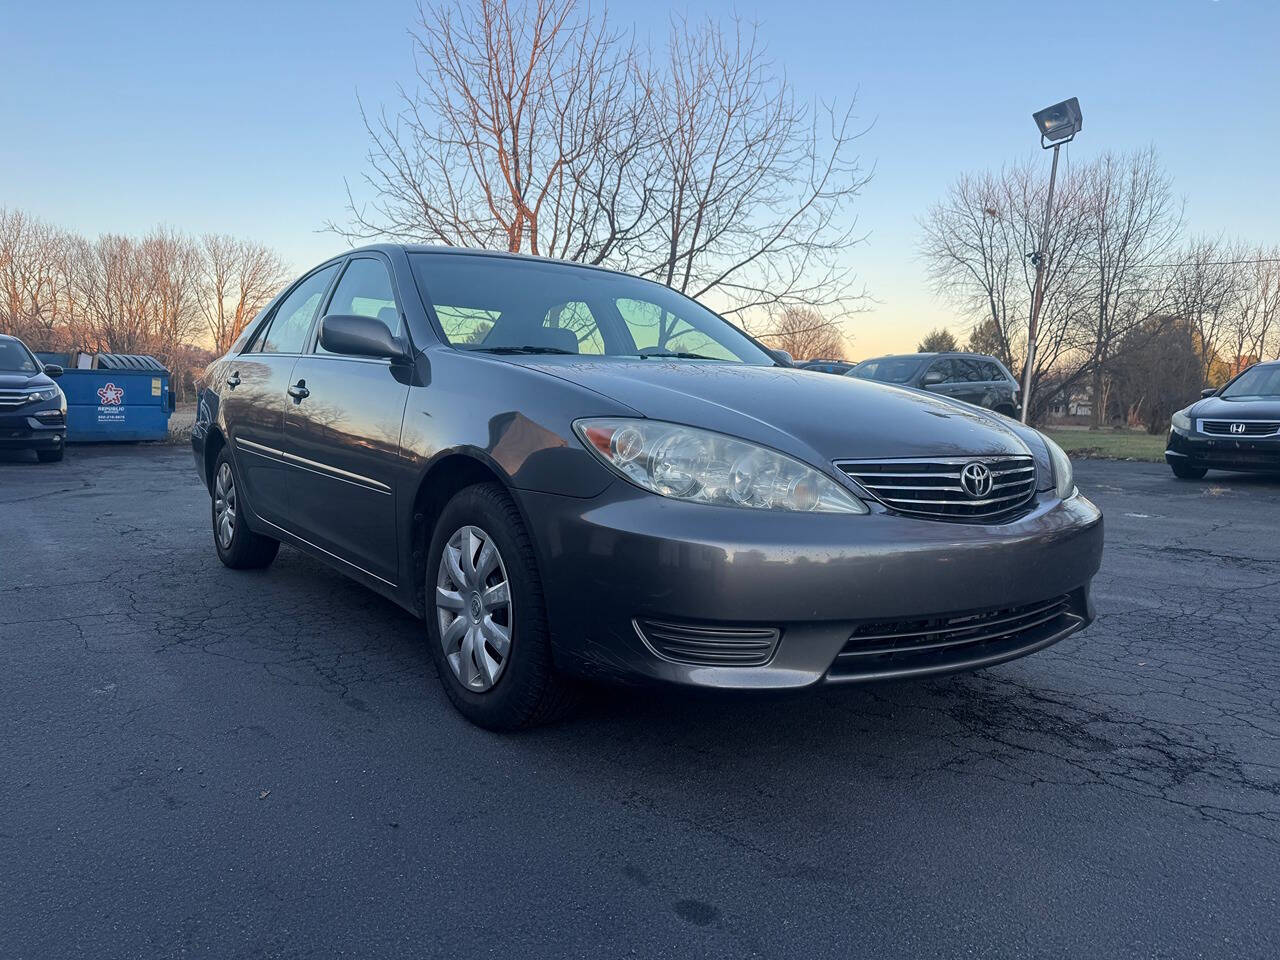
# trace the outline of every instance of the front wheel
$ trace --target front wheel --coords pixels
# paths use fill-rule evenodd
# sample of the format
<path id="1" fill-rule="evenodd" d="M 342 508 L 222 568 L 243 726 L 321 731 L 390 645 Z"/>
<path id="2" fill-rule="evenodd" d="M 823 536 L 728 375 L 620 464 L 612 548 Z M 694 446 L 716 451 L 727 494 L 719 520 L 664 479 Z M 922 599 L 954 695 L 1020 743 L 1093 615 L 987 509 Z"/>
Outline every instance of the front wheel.
<path id="1" fill-rule="evenodd" d="M 60 445 L 56 449 L 40 450 L 36 451 L 38 461 L 42 463 L 61 462 L 64 457 L 64 447 Z"/>
<path id="2" fill-rule="evenodd" d="M 211 504 L 211 514 L 215 546 L 221 563 L 232 569 L 258 569 L 270 565 L 276 556 L 279 546 L 279 541 L 255 533 L 249 529 L 242 514 L 238 478 L 228 451 L 224 449 L 220 453 L 215 464 Z"/>
<path id="3" fill-rule="evenodd" d="M 1181 480 L 1198 480 L 1203 479 L 1207 472 L 1207 468 L 1193 467 L 1188 465 L 1177 463 L 1171 463 L 1170 466 L 1175 477 Z"/>
<path id="4" fill-rule="evenodd" d="M 470 722 L 494 730 L 513 730 L 548 722 L 566 713 L 576 699 L 572 685 L 554 669 L 543 593 L 532 543 L 513 500 L 499 484 L 489 483 L 464 488 L 445 506 L 429 544 L 425 587 L 428 641 L 438 674 L 452 703 Z"/>

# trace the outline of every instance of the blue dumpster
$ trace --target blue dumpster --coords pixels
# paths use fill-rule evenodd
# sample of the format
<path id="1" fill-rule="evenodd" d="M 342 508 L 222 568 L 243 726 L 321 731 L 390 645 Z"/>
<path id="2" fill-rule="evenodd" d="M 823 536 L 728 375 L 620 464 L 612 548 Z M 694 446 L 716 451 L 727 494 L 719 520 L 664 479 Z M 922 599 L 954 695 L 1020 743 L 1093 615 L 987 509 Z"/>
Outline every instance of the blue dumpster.
<path id="1" fill-rule="evenodd" d="M 169 419 L 174 407 L 169 372 L 155 357 L 118 354 L 97 354 L 93 369 L 67 368 L 57 382 L 67 397 L 67 442 L 163 440 L 167 437 Z"/>

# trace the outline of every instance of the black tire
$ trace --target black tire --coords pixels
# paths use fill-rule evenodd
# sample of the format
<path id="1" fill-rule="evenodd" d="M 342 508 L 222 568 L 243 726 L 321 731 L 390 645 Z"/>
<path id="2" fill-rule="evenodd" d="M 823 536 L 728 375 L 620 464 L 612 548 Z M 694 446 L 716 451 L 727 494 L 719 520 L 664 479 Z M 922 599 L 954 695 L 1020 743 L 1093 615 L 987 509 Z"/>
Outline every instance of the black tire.
<path id="1" fill-rule="evenodd" d="M 211 516 L 213 539 L 218 556 L 222 563 L 231 569 L 258 569 L 268 567 L 275 558 L 279 548 L 278 540 L 252 532 L 249 528 L 242 512 L 239 491 L 241 487 L 237 471 L 228 451 L 224 447 L 215 461 L 211 494 Z M 228 498 L 219 495 L 229 491 L 232 516 L 228 539 L 220 529 L 220 503 Z M 229 489 L 219 485 L 228 478 L 230 482 Z"/>
<path id="2" fill-rule="evenodd" d="M 1170 467 L 1175 477 L 1181 480 L 1199 480 L 1204 478 L 1207 472 L 1207 468 L 1193 467 L 1182 464 L 1171 463 Z"/>
<path id="3" fill-rule="evenodd" d="M 47 450 L 36 450 L 37 459 L 41 463 L 49 463 L 62 461 L 64 457 L 64 447 L 60 445 L 58 448 Z"/>
<path id="4" fill-rule="evenodd" d="M 463 716 L 476 725 L 496 731 L 510 731 L 548 723 L 565 715 L 578 701 L 576 686 L 554 669 L 544 597 L 533 545 L 514 502 L 499 483 L 484 483 L 462 489 L 449 502 L 442 512 L 428 544 L 425 590 L 428 645 L 441 682 L 450 700 Z M 441 613 L 435 599 L 446 546 L 455 535 L 468 526 L 486 533 L 498 553 L 509 591 L 509 646 L 501 670 L 488 688 L 479 693 L 465 685 L 448 658 L 441 637 Z"/>

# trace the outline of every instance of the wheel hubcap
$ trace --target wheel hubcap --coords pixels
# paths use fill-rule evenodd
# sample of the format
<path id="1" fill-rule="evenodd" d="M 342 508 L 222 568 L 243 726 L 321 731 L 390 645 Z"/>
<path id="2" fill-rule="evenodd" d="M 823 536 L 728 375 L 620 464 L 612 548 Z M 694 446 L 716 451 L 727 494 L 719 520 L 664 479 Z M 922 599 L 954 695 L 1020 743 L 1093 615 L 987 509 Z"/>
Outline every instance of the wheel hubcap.
<path id="1" fill-rule="evenodd" d="M 229 464 L 225 462 L 220 465 L 215 479 L 213 509 L 215 535 L 222 549 L 229 549 L 234 535 L 236 520 L 237 496 L 233 477 Z"/>
<path id="2" fill-rule="evenodd" d="M 465 687 L 476 692 L 484 692 L 492 688 L 503 672 L 509 656 L 513 621 L 509 582 L 504 563 L 493 540 L 479 527 L 468 525 L 457 530 L 447 541 L 440 561 L 435 600 L 435 607 L 443 651 L 454 674 Z"/>

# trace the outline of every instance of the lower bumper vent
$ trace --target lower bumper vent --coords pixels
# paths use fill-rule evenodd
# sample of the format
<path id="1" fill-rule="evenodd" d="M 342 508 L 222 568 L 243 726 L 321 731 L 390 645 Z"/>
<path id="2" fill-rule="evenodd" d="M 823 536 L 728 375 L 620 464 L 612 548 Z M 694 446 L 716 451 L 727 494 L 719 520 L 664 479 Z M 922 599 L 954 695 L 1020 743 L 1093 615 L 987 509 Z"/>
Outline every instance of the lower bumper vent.
<path id="1" fill-rule="evenodd" d="M 781 634 L 777 628 L 726 627 L 686 624 L 637 619 L 634 623 L 637 632 L 648 647 L 658 656 L 679 663 L 708 666 L 758 666 L 767 663 L 772 656 Z"/>
<path id="2" fill-rule="evenodd" d="M 1086 618 L 1076 594 L 1068 594 L 1035 603 L 924 618 L 889 621 L 866 622 L 857 626 L 832 665 L 831 676 L 836 679 L 958 668 L 990 658 L 998 658 L 1064 635 L 1084 624 Z"/>

